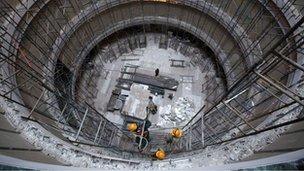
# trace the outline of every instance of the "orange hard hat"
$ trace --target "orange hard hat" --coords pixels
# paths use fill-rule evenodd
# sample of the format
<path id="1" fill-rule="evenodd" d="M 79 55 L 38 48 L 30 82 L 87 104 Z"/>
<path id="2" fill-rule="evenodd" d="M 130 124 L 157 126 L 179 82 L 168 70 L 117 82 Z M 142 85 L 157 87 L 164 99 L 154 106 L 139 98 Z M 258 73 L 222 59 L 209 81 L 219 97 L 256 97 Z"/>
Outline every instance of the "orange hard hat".
<path id="1" fill-rule="evenodd" d="M 180 138 L 182 135 L 183 134 L 182 130 L 178 128 L 174 128 L 171 132 L 171 135 L 176 138 Z"/>
<path id="2" fill-rule="evenodd" d="M 135 123 L 131 123 L 127 124 L 127 127 L 129 131 L 133 132 L 137 130 L 137 124 Z"/>
<path id="3" fill-rule="evenodd" d="M 157 158 L 157 159 L 162 160 L 164 159 L 166 155 L 164 151 L 162 149 L 158 149 L 158 150 L 155 154 Z"/>

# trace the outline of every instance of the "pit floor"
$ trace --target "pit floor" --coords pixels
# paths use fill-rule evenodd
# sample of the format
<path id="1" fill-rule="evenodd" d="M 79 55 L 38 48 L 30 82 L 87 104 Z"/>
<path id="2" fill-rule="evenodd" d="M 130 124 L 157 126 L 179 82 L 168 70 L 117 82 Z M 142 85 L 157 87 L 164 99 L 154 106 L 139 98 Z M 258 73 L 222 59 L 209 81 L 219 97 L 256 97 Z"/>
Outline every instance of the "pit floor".
<path id="1" fill-rule="evenodd" d="M 130 115 L 140 118 L 145 118 L 145 107 L 148 103 L 149 99 L 147 97 L 152 96 L 154 103 L 158 106 L 158 110 L 157 114 L 149 116 L 149 120 L 153 123 L 151 128 L 167 128 L 181 126 L 187 123 L 203 104 L 204 96 L 201 92 L 202 87 L 201 86 L 204 82 L 204 75 L 198 67 L 195 67 L 190 64 L 190 58 L 184 56 L 178 52 L 172 49 L 160 49 L 155 42 L 155 37 L 152 35 L 147 37 L 147 48 L 136 49 L 131 53 L 122 55 L 119 59 L 110 63 L 110 62 L 105 65 L 105 69 L 109 71 L 106 79 L 100 78 L 98 82 L 98 92 L 97 97 L 95 100 L 95 108 L 106 115 L 106 117 L 113 122 L 119 124 L 123 124 L 123 119 L 119 111 L 111 112 L 106 112 L 106 107 L 112 93 L 111 92 L 115 89 L 116 81 L 121 75 L 120 70 L 126 65 L 135 65 L 139 66 L 137 73 L 143 73 L 149 75 L 154 75 L 155 68 L 159 68 L 161 76 L 168 76 L 180 82 L 176 91 L 165 90 L 165 94 L 163 97 L 159 95 L 157 96 L 153 95 L 147 91 L 138 92 L 136 91 L 146 86 L 138 84 L 133 84 L 133 87 L 138 87 L 130 90 L 127 100 L 123 109 L 126 112 Z M 170 59 L 181 60 L 185 61 L 185 67 L 171 67 L 171 63 Z M 193 83 L 188 83 L 189 79 L 181 79 L 184 76 L 193 76 Z M 172 100 L 168 98 L 168 93 L 173 93 L 174 96 Z"/>

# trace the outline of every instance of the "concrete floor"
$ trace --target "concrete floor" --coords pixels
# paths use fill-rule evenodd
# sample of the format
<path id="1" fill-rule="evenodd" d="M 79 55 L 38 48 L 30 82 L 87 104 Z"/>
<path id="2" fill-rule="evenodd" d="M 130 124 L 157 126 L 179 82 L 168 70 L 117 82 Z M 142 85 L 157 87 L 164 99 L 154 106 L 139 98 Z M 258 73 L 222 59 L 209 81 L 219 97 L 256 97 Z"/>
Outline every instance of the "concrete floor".
<path id="1" fill-rule="evenodd" d="M 284 133 L 280 136 L 278 140 L 267 146 L 263 149 L 257 152 L 254 152 L 254 154 L 244 160 L 246 161 L 253 160 L 277 155 L 302 149 L 304 148 L 304 122 L 301 122 L 294 124 Z"/>
<path id="2" fill-rule="evenodd" d="M 1 149 L 0 150 L 0 154 L 20 159 L 31 161 L 44 163 L 51 164 L 62 165 L 62 163 L 53 158 L 46 155 L 41 151 L 30 151 L 25 149 L 38 149 L 26 141 L 22 136 L 15 128 L 10 125 L 5 117 L 4 113 L 1 112 L 0 117 L 0 133 L 1 131 L 0 145 Z M 12 149 L 3 149 L 7 147 L 14 148 Z"/>
<path id="3" fill-rule="evenodd" d="M 135 50 L 131 53 L 122 55 L 119 59 L 111 63 L 110 62 L 105 65 L 105 69 L 109 71 L 108 75 L 106 79 L 100 77 L 97 85 L 98 89 L 98 93 L 95 102 L 95 108 L 104 113 L 106 112 L 106 117 L 112 121 L 122 125 L 123 120 L 119 112 L 108 112 L 105 111 L 107 103 L 110 99 L 111 93 L 114 89 L 117 82 L 116 80 L 120 77 L 120 70 L 126 65 L 135 65 L 139 66 L 137 73 L 141 73 L 149 75 L 154 75 L 155 68 L 159 68 L 161 76 L 168 76 L 180 82 L 176 92 L 167 90 L 165 92 L 164 98 L 155 96 L 151 94 L 150 95 L 154 97 L 154 101 L 159 107 L 158 113 L 150 118 L 153 124 L 159 123 L 162 119 L 161 114 L 170 107 L 174 105 L 177 106 L 179 105 L 174 103 L 180 103 L 182 97 L 187 98 L 189 103 L 193 103 L 189 118 L 195 114 L 203 104 L 203 100 L 204 96 L 201 92 L 202 87 L 201 86 L 204 82 L 204 75 L 199 68 L 190 65 L 190 58 L 184 56 L 179 52 L 169 48 L 167 49 L 160 49 L 156 43 L 154 35 L 147 35 L 147 47 L 145 48 Z M 181 60 L 185 61 L 185 67 L 171 67 L 170 59 Z M 193 83 L 186 83 L 190 81 L 186 77 L 183 81 L 182 77 L 185 76 L 193 76 Z M 148 98 L 144 101 L 138 97 L 134 97 L 143 105 L 148 102 Z M 168 97 L 168 93 L 173 93 L 174 97 L 171 101 Z M 142 112 L 139 112 L 137 117 L 142 118 Z M 130 106 L 128 113 L 132 113 L 133 116 Z M 166 127 L 165 125 L 159 124 L 160 127 Z M 186 123 L 187 121 L 182 122 Z"/>

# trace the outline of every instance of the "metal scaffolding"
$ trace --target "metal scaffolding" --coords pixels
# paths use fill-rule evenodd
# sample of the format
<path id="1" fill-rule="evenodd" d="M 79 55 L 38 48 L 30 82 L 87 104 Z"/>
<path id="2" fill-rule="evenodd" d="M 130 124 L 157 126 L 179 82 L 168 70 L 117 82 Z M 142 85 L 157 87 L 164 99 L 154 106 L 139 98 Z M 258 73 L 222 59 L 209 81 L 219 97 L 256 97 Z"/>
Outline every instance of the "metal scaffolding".
<path id="1" fill-rule="evenodd" d="M 211 70 L 205 69 L 209 64 L 214 65 L 218 74 L 208 78 L 202 88 L 202 94 L 206 94 L 205 104 L 183 129 L 185 135 L 168 150 L 173 158 L 176 153 L 198 150 L 213 145 L 218 145 L 303 121 L 303 117 L 284 122 L 276 122 L 283 117 L 280 113 L 300 113 L 304 104 L 302 91 L 304 70 L 302 58 L 304 54 L 303 18 L 289 12 L 295 5 L 302 14 L 304 5 L 294 1 L 276 5 L 272 0 L 263 1 L 181 0 L 170 1 L 146 0 L 108 0 L 104 1 L 84 0 L 21 1 L 17 0 L 18 7 L 12 1 L 4 0 L 1 3 L 1 49 L 0 53 L 1 79 L 1 97 L 20 108 L 26 109 L 30 112 L 22 117 L 24 121 L 39 123 L 52 132 L 56 132 L 69 137 L 65 142 L 105 148 L 118 152 L 138 153 L 138 149 L 134 147 L 131 135 L 123 128 L 106 119 L 102 113 L 95 109 L 92 101 L 97 89 L 84 87 L 79 81 L 85 79 L 82 73 L 87 71 L 86 78 L 98 78 L 101 73 L 106 74 L 102 64 L 115 59 L 129 49 L 144 47 L 149 25 L 156 24 L 161 26 L 161 31 L 165 36 L 159 38 L 161 47 L 168 48 L 169 29 L 175 28 L 178 37 L 192 41 L 196 38 L 203 42 L 208 49 L 211 63 L 198 64 L 210 74 Z M 99 46 L 101 42 L 108 45 L 108 49 L 99 58 L 101 65 L 95 66 L 89 71 L 85 67 L 93 48 Z M 270 116 L 276 118 L 263 126 L 261 120 Z M 166 147 L 164 140 L 159 143 L 152 142 L 153 146 Z M 89 80 L 85 83 L 96 87 L 96 82 Z M 123 40 L 119 34 L 113 34 L 119 31 L 126 35 Z M 151 151 L 145 153 L 137 155 L 149 155 Z M 186 33 L 193 36 L 186 38 Z M 185 55 L 190 50 L 185 49 Z M 158 131 L 150 133 L 157 135 Z"/>

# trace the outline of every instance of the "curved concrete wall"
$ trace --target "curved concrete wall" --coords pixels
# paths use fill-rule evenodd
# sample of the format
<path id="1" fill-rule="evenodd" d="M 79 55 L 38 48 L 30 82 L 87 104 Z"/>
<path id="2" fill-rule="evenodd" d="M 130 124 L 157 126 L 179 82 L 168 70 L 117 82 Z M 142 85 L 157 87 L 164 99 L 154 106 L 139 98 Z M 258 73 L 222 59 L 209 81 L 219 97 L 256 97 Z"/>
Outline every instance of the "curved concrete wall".
<path id="1" fill-rule="evenodd" d="M 232 77 L 227 77 L 229 88 L 238 77 L 239 74 L 255 63 L 261 54 L 268 49 L 267 41 L 263 41 L 259 42 L 263 31 L 259 31 L 258 36 L 252 34 L 253 29 L 247 29 L 248 25 L 231 15 L 236 11 L 232 8 L 228 8 L 231 4 L 224 6 L 224 2 L 219 3 L 215 0 L 212 4 L 206 1 L 183 0 L 173 1 L 167 1 L 171 3 L 156 2 L 151 0 L 144 1 L 143 5 L 135 1 L 115 1 L 108 3 L 102 1 L 92 4 L 80 6 L 77 10 L 67 13 L 65 21 L 55 21 L 66 14 L 57 14 L 61 12 L 56 8 L 59 2 L 51 1 L 26 1 L 28 10 L 33 10 L 34 12 L 25 11 L 11 17 L 17 25 L 6 24 L 10 32 L 4 37 L 7 41 L 4 46 L 7 57 L 9 48 L 13 54 L 19 53 L 10 44 L 10 42 L 23 49 L 29 54 L 29 58 L 39 60 L 33 69 L 37 71 L 43 70 L 42 77 L 45 84 L 52 87 L 56 60 L 61 59 L 74 73 L 74 78 L 72 84 L 75 85 L 78 70 L 81 65 L 83 60 L 94 46 L 111 34 L 126 27 L 143 24 L 158 24 L 167 25 L 180 28 L 194 35 L 204 42 L 214 51 L 218 58 L 226 73 L 232 73 Z M 252 11 L 254 11 L 258 14 L 259 9 L 266 9 L 271 11 L 266 14 L 272 14 L 272 18 L 267 20 L 269 22 L 274 22 L 274 26 L 278 25 L 283 26 L 283 22 L 277 21 L 277 13 L 271 13 L 272 8 L 267 7 L 263 7 L 263 3 L 259 5 L 252 1 L 248 1 L 248 8 L 252 7 Z M 13 98 L 21 103 L 24 102 L 30 106 L 34 106 L 34 102 L 32 98 L 16 89 L 17 95 Z M 31 93 L 39 97 L 43 89 L 39 83 L 32 83 L 37 86 Z M 287 18 L 294 12 L 288 11 L 284 13 L 285 17 L 291 26 L 296 22 L 297 18 L 291 19 Z M 23 82 L 26 77 L 24 72 L 17 77 L 17 82 L 13 81 L 17 85 Z M 45 29 L 40 30 L 35 28 L 44 28 L 43 21 L 46 15 L 52 16 L 48 19 L 48 24 Z M 290 81 L 296 82 L 300 79 L 301 75 L 296 74 Z M 287 32 L 285 27 L 275 31 L 276 33 Z M 42 98 L 49 99 L 53 92 L 50 92 Z M 49 133 L 37 123 L 35 126 L 47 133 Z M 276 5 L 280 7 L 284 1 L 276 1 Z M 298 56 L 298 60 L 301 65 L 303 60 L 302 56 Z M 46 28 L 50 33 L 42 36 L 41 32 L 45 32 Z M 12 73 L 7 65 L 5 73 Z M 30 111 L 24 110 L 22 115 L 26 116 Z M 41 42 L 41 45 L 32 45 L 32 42 Z M 23 60 L 17 59 L 17 64 L 22 64 Z M 222 34 L 215 34 L 214 28 Z M 238 62 L 242 64 L 235 67 L 233 66 Z M 50 113 L 55 113 L 59 114 L 58 111 L 50 111 Z M 47 69 L 42 65 L 48 65 Z M 86 31 L 91 29 L 91 33 Z M 27 19 L 25 13 L 29 16 Z"/>

